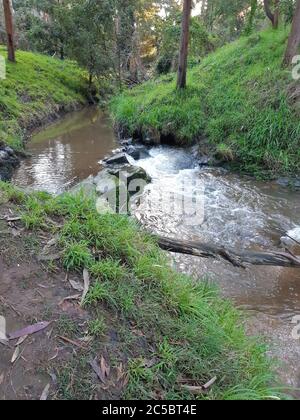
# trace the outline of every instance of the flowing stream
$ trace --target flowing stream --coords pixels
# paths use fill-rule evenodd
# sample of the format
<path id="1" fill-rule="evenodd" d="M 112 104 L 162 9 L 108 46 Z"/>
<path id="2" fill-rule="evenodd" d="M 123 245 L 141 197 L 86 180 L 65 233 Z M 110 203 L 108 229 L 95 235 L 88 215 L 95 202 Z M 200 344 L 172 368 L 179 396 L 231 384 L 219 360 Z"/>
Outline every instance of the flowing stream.
<path id="1" fill-rule="evenodd" d="M 222 244 L 240 249 L 279 249 L 281 236 L 300 225 L 300 193 L 294 192 L 273 182 L 261 182 L 216 168 L 200 167 L 192 151 L 161 145 L 149 150 L 149 156 L 137 162 L 152 176 L 152 183 L 146 187 L 140 206 L 135 209 L 135 215 L 146 228 L 166 236 Z M 250 333 L 264 333 L 272 342 L 274 352 L 285 364 L 280 373 L 286 382 L 294 386 L 300 386 L 300 341 L 292 338 L 292 318 L 300 313 L 300 269 L 294 269 L 250 266 L 246 269 L 235 268 L 226 262 L 178 255 L 171 257 L 176 268 L 198 279 L 205 278 L 219 285 L 223 295 L 234 300 L 237 306 L 247 309 L 253 315 L 248 326 Z M 28 147 L 31 157 L 23 161 L 12 181 L 18 185 L 47 191 L 56 194 L 66 190 L 91 174 L 95 175 L 101 169 L 99 161 L 118 146 L 108 118 L 93 107 L 70 115 L 34 136 Z M 187 212 L 172 211 L 179 208 L 183 201 L 189 202 Z M 197 214 L 189 211 L 196 206 Z M 167 204 L 173 202 L 173 209 Z"/>

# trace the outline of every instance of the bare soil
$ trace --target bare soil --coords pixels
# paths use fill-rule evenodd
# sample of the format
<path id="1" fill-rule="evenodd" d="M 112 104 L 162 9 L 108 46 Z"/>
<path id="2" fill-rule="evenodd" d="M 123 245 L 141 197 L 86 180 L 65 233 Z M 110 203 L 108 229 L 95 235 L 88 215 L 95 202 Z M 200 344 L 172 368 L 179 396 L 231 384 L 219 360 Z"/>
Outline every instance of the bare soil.
<path id="1" fill-rule="evenodd" d="M 18 222 L 0 221 L 0 315 L 6 319 L 6 333 L 9 334 L 39 322 L 47 321 L 52 323 L 46 329 L 29 336 L 18 346 L 16 340 L 10 340 L 8 344 L 0 341 L 0 400 L 39 400 L 46 388 L 46 399 L 115 399 L 120 397 L 127 382 L 126 375 L 126 365 L 128 360 L 135 352 L 142 353 L 146 347 L 142 334 L 135 330 L 134 325 L 126 326 L 127 335 L 125 339 L 125 325 L 104 307 L 99 306 L 88 312 L 80 306 L 80 299 L 68 299 L 80 293 L 72 288 L 70 280 L 83 283 L 81 274 L 69 276 L 63 269 L 52 262 L 40 263 L 37 258 L 50 238 L 43 233 L 31 233 L 23 229 Z M 100 316 L 104 318 L 108 329 L 100 337 L 90 336 L 88 329 L 89 321 Z M 0 205 L 0 219 L 12 214 L 14 210 Z M 99 378 L 89 363 L 96 361 L 104 377 Z M 17 359 L 12 362 L 17 347 L 19 348 Z M 132 336 L 127 332 L 132 330 Z"/>

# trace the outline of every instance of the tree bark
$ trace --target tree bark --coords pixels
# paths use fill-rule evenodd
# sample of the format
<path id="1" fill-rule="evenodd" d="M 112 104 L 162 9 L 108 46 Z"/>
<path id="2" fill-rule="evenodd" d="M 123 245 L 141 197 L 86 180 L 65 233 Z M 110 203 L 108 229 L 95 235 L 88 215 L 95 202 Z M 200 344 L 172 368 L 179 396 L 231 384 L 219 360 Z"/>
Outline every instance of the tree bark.
<path id="1" fill-rule="evenodd" d="M 279 24 L 280 8 L 280 0 L 274 0 L 275 7 L 274 16 L 274 23 L 273 27 L 274 29 L 278 29 Z"/>
<path id="2" fill-rule="evenodd" d="M 12 62 L 16 62 L 15 56 L 14 35 L 13 20 L 12 13 L 11 4 L 10 0 L 3 0 L 3 4 L 6 28 L 7 38 L 8 59 L 8 60 Z"/>
<path id="3" fill-rule="evenodd" d="M 264 6 L 265 12 L 267 16 L 270 20 L 274 29 L 277 29 L 279 25 L 279 1 L 281 0 L 274 0 L 274 3 L 275 9 L 274 13 L 272 12 L 270 4 L 270 0 L 264 0 Z"/>
<path id="4" fill-rule="evenodd" d="M 179 57 L 178 77 L 177 82 L 177 88 L 182 89 L 186 88 L 187 67 L 188 57 L 189 35 L 190 24 L 192 5 L 192 0 L 184 0 L 183 9 L 182 28 L 181 39 L 181 43 Z"/>
<path id="5" fill-rule="evenodd" d="M 237 267 L 245 268 L 244 263 L 255 265 L 264 266 L 275 266 L 300 268 L 300 258 L 288 252 L 280 251 L 264 251 L 236 250 L 215 245 L 189 241 L 182 241 L 168 238 L 158 237 L 158 244 L 161 249 L 171 252 L 200 257 L 205 258 L 222 259 Z"/>
<path id="6" fill-rule="evenodd" d="M 298 0 L 297 3 L 296 9 L 293 20 L 292 27 L 289 39 L 287 48 L 284 59 L 284 65 L 288 66 L 292 63 L 293 59 L 298 53 L 298 51 L 300 43 L 300 0 Z"/>

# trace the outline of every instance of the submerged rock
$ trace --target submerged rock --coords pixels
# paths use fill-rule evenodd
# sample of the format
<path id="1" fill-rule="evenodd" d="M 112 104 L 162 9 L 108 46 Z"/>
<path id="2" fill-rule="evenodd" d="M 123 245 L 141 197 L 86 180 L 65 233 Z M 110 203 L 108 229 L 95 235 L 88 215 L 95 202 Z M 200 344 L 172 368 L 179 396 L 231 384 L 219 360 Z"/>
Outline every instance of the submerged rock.
<path id="1" fill-rule="evenodd" d="M 128 187 L 130 183 L 135 180 L 140 180 L 147 184 L 151 182 L 151 178 L 143 168 L 136 166 L 129 165 L 125 165 L 117 168 L 106 168 L 99 173 L 94 179 L 94 183 L 97 187 L 96 189 L 98 193 L 102 194 L 106 193 L 115 188 L 115 185 L 119 185 L 119 186 L 123 184 Z"/>
<path id="2" fill-rule="evenodd" d="M 131 138 L 127 138 L 129 139 L 121 139 L 120 142 L 121 145 L 127 147 L 131 145 L 132 145 L 133 141 L 133 139 Z"/>
<path id="3" fill-rule="evenodd" d="M 13 149 L 7 146 L 1 146 L 0 144 L 0 180 L 9 180 L 11 177 L 14 169 L 19 165 L 20 161 L 19 157 L 16 154 Z"/>
<path id="4" fill-rule="evenodd" d="M 300 227 L 297 227 L 287 232 L 287 234 L 281 238 L 281 241 L 282 245 L 287 246 L 292 248 L 292 250 L 298 253 L 300 253 Z"/>
<path id="5" fill-rule="evenodd" d="M 293 189 L 300 190 L 300 178 L 294 178 L 282 177 L 277 180 L 277 184 L 284 187 L 288 187 Z"/>
<path id="6" fill-rule="evenodd" d="M 204 155 L 199 157 L 199 161 L 198 161 L 200 166 L 209 166 L 211 164 L 212 160 L 212 158 L 206 155 Z"/>
<path id="7" fill-rule="evenodd" d="M 107 168 L 99 172 L 99 173 L 94 179 L 94 181 L 93 181 L 96 186 L 96 192 L 101 195 L 108 194 L 117 190 L 115 189 L 120 185 L 118 177 L 113 174 L 108 168 Z M 124 186 L 125 188 L 125 183 Z"/>
<path id="8" fill-rule="evenodd" d="M 134 145 L 131 144 L 116 150 L 113 155 L 103 160 L 104 164 L 109 165 L 129 165 L 130 163 L 129 159 L 130 157 L 134 159 L 134 160 L 138 160 L 149 156 L 148 148 L 144 145 L 140 144 Z"/>
<path id="9" fill-rule="evenodd" d="M 161 142 L 161 134 L 157 129 L 153 128 L 148 128 L 144 133 L 142 138 L 143 142 L 144 143 L 148 145 L 159 145 Z"/>
<path id="10" fill-rule="evenodd" d="M 130 164 L 128 157 L 128 156 L 125 152 L 121 152 L 103 160 L 103 162 L 107 165 L 113 165 L 126 164 Z"/>
<path id="11" fill-rule="evenodd" d="M 119 168 L 108 168 L 106 169 L 109 174 L 115 177 L 120 178 L 124 181 L 126 181 L 127 185 L 131 182 L 131 181 L 140 179 L 141 180 L 146 181 L 144 182 L 149 183 L 153 180 L 152 179 L 147 173 L 144 169 L 138 166 L 130 165 L 126 165 Z"/>
<path id="12" fill-rule="evenodd" d="M 129 145 L 125 150 L 126 154 L 133 158 L 133 159 L 137 160 L 145 158 L 149 156 L 149 152 L 147 147 L 143 145 Z"/>

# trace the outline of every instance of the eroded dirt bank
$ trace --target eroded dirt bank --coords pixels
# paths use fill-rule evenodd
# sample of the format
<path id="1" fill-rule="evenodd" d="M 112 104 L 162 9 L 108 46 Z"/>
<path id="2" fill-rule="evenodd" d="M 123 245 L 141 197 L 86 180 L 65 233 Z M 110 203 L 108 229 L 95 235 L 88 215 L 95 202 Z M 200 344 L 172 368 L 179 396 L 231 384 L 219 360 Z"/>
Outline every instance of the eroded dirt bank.
<path id="1" fill-rule="evenodd" d="M 9 222 L 1 220 L 0 225 L 0 313 L 6 320 L 6 330 L 10 333 L 40 322 L 51 322 L 47 328 L 22 340 L 13 340 L 8 343 L 0 342 L 1 353 L 0 362 L 0 400 L 29 399 L 37 400 L 46 395 L 48 399 L 86 399 L 119 398 L 126 383 L 126 377 L 124 368 L 127 358 L 120 342 L 121 321 L 119 321 L 100 304 L 97 312 L 104 319 L 109 319 L 107 331 L 100 331 L 100 336 L 90 330 L 94 317 L 81 307 L 78 302 L 82 291 L 74 290 L 71 284 L 83 284 L 81 275 L 67 275 L 65 271 L 54 265 L 51 261 L 38 262 L 37 257 L 50 238 L 42 234 L 24 233 L 18 222 Z M 89 362 L 96 361 L 100 365 L 102 359 L 108 367 L 103 372 L 103 381 L 99 381 Z M 9 209 L 0 206 L 1 217 L 10 215 Z M 142 345 L 142 338 L 137 335 L 135 345 L 137 349 Z"/>

